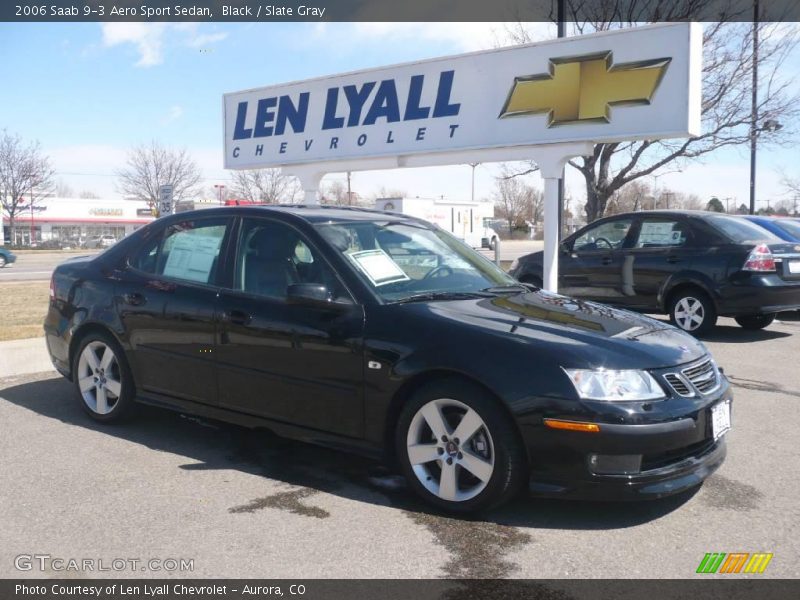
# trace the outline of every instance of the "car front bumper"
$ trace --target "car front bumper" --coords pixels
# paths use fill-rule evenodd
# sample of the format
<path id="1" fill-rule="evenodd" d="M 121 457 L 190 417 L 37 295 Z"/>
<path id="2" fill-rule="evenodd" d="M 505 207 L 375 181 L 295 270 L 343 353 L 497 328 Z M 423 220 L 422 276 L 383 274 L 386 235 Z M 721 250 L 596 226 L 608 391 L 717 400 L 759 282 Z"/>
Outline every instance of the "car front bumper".
<path id="1" fill-rule="evenodd" d="M 6 261 L 6 264 L 9 265 L 13 264 L 16 260 L 16 255 L 10 253 L 6 255 L 3 255 Z"/>
<path id="2" fill-rule="evenodd" d="M 666 400 L 650 404 L 651 422 L 640 414 L 634 417 L 635 423 L 604 423 L 598 415 L 571 416 L 572 421 L 597 423 L 600 429 L 598 433 L 558 430 L 530 425 L 526 438 L 531 467 L 529 490 L 538 496 L 601 500 L 621 500 L 654 499 L 679 493 L 699 485 L 722 465 L 727 453 L 726 441 L 727 433 L 716 439 L 712 436 L 711 409 L 722 402 L 729 402 L 732 408 L 732 395 L 729 384 L 723 379 L 723 385 L 712 396 L 699 399 L 671 397 Z M 673 405 L 672 414 L 666 415 L 669 403 Z M 660 403 L 664 404 L 659 408 L 651 408 Z"/>

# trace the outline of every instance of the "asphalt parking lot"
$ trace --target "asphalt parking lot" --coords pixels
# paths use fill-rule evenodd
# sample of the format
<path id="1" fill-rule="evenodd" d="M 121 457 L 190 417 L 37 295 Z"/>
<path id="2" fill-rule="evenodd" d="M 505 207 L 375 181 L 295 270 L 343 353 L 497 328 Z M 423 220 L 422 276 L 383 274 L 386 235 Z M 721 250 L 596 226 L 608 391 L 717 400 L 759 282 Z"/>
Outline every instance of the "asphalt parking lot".
<path id="1" fill-rule="evenodd" d="M 585 503 L 525 498 L 476 520 L 445 517 L 429 510 L 406 491 L 403 481 L 371 461 L 227 425 L 199 421 L 148 407 L 134 421 L 118 426 L 98 426 L 80 411 L 68 382 L 51 373 L 0 380 L 0 577 L 64 576 L 62 572 L 18 571 L 13 564 L 19 554 L 42 554 L 69 559 L 194 559 L 193 572 L 130 571 L 81 574 L 85 576 L 339 578 L 379 577 L 692 578 L 705 552 L 770 552 L 775 555 L 762 577 L 800 577 L 800 484 L 798 480 L 800 403 L 800 319 L 791 316 L 761 332 L 746 332 L 726 318 L 706 342 L 735 387 L 736 396 L 727 462 L 699 491 L 660 501 L 628 504 Z"/>

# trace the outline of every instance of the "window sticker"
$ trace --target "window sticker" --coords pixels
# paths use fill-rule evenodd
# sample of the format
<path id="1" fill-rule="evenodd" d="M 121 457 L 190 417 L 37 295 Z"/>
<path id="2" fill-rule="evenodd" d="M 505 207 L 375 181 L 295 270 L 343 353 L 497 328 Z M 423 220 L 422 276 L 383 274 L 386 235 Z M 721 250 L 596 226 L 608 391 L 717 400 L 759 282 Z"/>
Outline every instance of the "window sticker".
<path id="1" fill-rule="evenodd" d="M 367 250 L 348 254 L 348 256 L 376 287 L 397 282 L 410 280 L 410 277 L 382 250 Z"/>
<path id="2" fill-rule="evenodd" d="M 180 232 L 173 235 L 173 243 L 162 275 L 180 279 L 205 283 L 209 281 L 210 273 L 215 259 L 218 255 L 222 237 L 218 235 L 205 235 L 197 231 L 193 232 Z"/>
<path id="3" fill-rule="evenodd" d="M 684 242 L 683 233 L 679 230 L 673 230 L 673 226 L 677 225 L 673 222 L 644 222 L 641 227 L 638 243 L 639 248 L 646 244 L 667 246 L 672 245 L 680 245 Z"/>

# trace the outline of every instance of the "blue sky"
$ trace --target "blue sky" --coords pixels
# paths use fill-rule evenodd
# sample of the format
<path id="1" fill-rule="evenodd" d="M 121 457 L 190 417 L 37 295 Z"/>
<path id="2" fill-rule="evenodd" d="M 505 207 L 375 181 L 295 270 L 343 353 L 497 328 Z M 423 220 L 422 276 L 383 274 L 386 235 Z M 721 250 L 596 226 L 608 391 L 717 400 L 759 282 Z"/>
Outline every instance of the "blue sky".
<path id="1" fill-rule="evenodd" d="M 187 147 L 203 170 L 207 189 L 230 178 L 221 167 L 221 97 L 226 92 L 363 68 L 490 47 L 504 33 L 502 24 L 252 24 L 155 24 L 133 23 L 99 24 L 4 24 L 0 24 L 0 59 L 3 69 L 4 94 L 0 94 L 0 126 L 31 140 L 39 140 L 58 170 L 58 178 L 78 192 L 85 189 L 116 198 L 113 173 L 123 162 L 127 147 L 154 139 L 168 145 Z M 665 174 L 657 184 L 707 197 L 713 194 L 746 202 L 748 194 L 748 152 L 735 150 L 716 155 L 682 173 Z M 366 196 L 381 188 L 402 189 L 413 195 L 468 199 L 470 192 L 470 168 L 465 166 L 354 174 L 354 189 Z M 758 198 L 785 198 L 778 170 L 786 167 L 800 177 L 797 149 L 760 152 Z M 476 197 L 492 195 L 496 166 L 481 165 L 476 171 Z M 574 172 L 568 176 L 567 187 L 576 198 L 582 196 L 581 179 Z M 786 68 L 800 75 L 800 56 L 796 50 Z M 535 26 L 542 38 L 555 34 L 551 25 Z M 331 174 L 325 181 L 343 177 Z"/>

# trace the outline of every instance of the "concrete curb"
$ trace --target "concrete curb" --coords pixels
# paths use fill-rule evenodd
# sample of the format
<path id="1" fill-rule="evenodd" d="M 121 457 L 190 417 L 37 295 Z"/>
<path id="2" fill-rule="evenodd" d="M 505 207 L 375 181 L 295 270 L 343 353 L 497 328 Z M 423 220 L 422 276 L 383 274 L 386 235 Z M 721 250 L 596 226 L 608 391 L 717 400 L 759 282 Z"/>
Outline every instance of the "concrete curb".
<path id="1" fill-rule="evenodd" d="M 0 342 L 0 378 L 50 371 L 55 371 L 50 360 L 44 337 Z"/>

